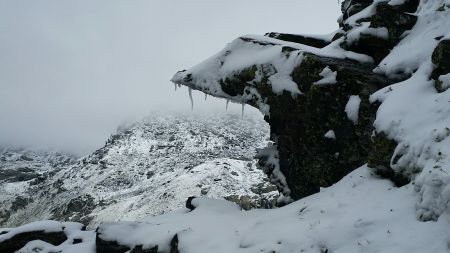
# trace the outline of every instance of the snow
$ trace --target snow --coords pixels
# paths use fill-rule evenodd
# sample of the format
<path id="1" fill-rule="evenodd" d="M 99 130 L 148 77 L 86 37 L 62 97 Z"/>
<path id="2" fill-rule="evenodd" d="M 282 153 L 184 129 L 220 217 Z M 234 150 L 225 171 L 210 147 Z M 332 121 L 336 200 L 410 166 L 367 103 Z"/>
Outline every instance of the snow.
<path id="1" fill-rule="evenodd" d="M 43 241 L 37 240 L 29 242 L 22 248 L 15 252 L 20 253 L 29 253 L 33 252 L 48 253 L 56 252 L 67 253 L 77 253 L 81 252 L 86 253 L 95 253 L 95 231 L 83 231 L 83 225 L 79 223 L 50 221 L 46 221 L 40 221 L 27 224 L 16 228 L 6 229 L 7 233 L 0 236 L 0 243 L 13 237 L 16 235 L 27 232 L 37 232 L 37 231 L 46 233 L 57 232 L 63 232 L 67 236 L 67 240 L 61 244 L 57 246 L 52 245 Z M 73 244 L 74 239 L 79 239 L 82 243 Z"/>
<path id="2" fill-rule="evenodd" d="M 274 143 L 269 143 L 267 147 L 258 150 L 256 157 L 264 158 L 266 165 L 264 169 L 270 169 L 271 171 L 265 171 L 266 174 L 269 174 L 268 172 L 270 172 L 270 177 L 269 178 L 273 184 L 277 185 L 281 191 L 280 196 L 278 199 L 278 203 L 288 203 L 292 201 L 292 200 L 289 196 L 291 192 L 287 184 L 286 178 L 282 172 L 280 168 L 279 161 L 279 153 L 277 147 Z"/>
<path id="3" fill-rule="evenodd" d="M 345 111 L 349 120 L 351 120 L 355 125 L 358 123 L 359 113 L 359 108 L 361 101 L 359 95 L 351 95 L 345 107 Z"/>
<path id="4" fill-rule="evenodd" d="M 389 36 L 387 28 L 383 27 L 379 28 L 372 28 L 368 26 L 370 26 L 370 22 L 362 22 L 361 24 L 355 25 L 355 27 L 347 33 L 346 38 L 347 36 L 347 42 L 348 44 L 352 44 L 360 40 L 361 35 L 369 35 L 380 38 L 387 39 L 388 39 Z"/>
<path id="5" fill-rule="evenodd" d="M 220 52 L 194 67 L 185 71 L 181 71 L 174 75 L 171 81 L 178 84 L 182 84 L 194 89 L 200 90 L 216 97 L 225 98 L 237 103 L 244 103 L 250 100 L 256 100 L 257 108 L 265 115 L 270 115 L 270 109 L 265 100 L 258 92 L 254 86 L 258 84 L 261 78 L 265 75 L 269 75 L 269 84 L 271 85 L 273 93 L 280 94 L 286 91 L 295 96 L 302 94 L 296 83 L 292 81 L 291 74 L 294 68 L 300 64 L 303 58 L 305 52 L 323 56 L 343 59 L 346 58 L 361 62 L 373 62 L 372 58 L 366 55 L 359 54 L 354 52 L 346 51 L 339 46 L 343 39 L 341 38 L 320 49 L 296 43 L 288 42 L 263 36 L 251 35 L 247 35 L 234 40 L 230 43 Z M 251 67 L 256 67 L 255 79 L 247 83 L 245 90 L 249 94 L 231 96 L 222 91 L 220 82 Z M 291 49 L 286 51 L 287 48 Z"/>
<path id="6" fill-rule="evenodd" d="M 322 79 L 314 83 L 316 85 L 324 85 L 335 84 L 337 83 L 336 79 L 337 75 L 337 72 L 330 69 L 329 66 L 326 66 L 319 74 L 322 78 Z"/>
<path id="7" fill-rule="evenodd" d="M 439 78 L 440 83 L 441 81 L 441 85 L 444 90 L 448 89 L 450 86 L 450 72 L 449 74 L 443 75 L 442 74 Z"/>
<path id="8" fill-rule="evenodd" d="M 160 216 L 148 218 L 139 223 L 126 223 L 102 224 L 99 229 L 102 239 L 116 240 L 121 244 L 131 246 L 143 244 L 145 249 L 157 245 L 161 251 L 169 251 L 169 242 L 176 233 L 179 240 L 178 249 L 182 252 L 193 252 L 197 253 L 222 252 L 338 252 L 352 253 L 361 252 L 406 253 L 447 252 L 449 239 L 448 230 L 450 219 L 448 215 L 442 217 L 436 222 L 426 223 L 417 221 L 414 210 L 415 195 L 412 184 L 397 189 L 388 181 L 373 176 L 368 168 L 363 166 L 347 176 L 337 184 L 325 189 L 321 189 L 321 192 L 278 209 L 242 211 L 235 205 L 224 201 L 202 198 L 194 199 L 193 203 L 196 208 L 192 211 L 186 209 Z"/>
<path id="9" fill-rule="evenodd" d="M 413 183 L 396 189 L 390 181 L 375 177 L 369 168 L 362 166 L 345 177 L 341 181 L 330 187 L 321 189 L 318 193 L 277 209 L 242 211 L 239 206 L 227 201 L 200 197 L 192 200 L 193 210 L 185 208 L 159 216 L 145 218 L 137 222 L 102 223 L 97 230 L 102 240 L 116 241 L 120 244 L 131 248 L 141 244 L 145 250 L 157 245 L 161 252 L 170 252 L 170 242 L 174 236 L 178 236 L 178 250 L 185 253 L 236 252 L 301 252 L 310 253 L 325 252 L 348 253 L 373 252 L 394 253 L 433 253 L 448 252 L 450 217 L 449 213 L 444 214 L 435 222 L 419 222 L 414 211 L 414 203 L 416 196 Z M 22 232 L 45 228 L 61 231 L 65 227 L 64 231 L 70 239 L 59 246 L 53 246 L 41 241 L 31 241 L 20 252 L 32 252 L 33 248 L 40 247 L 45 253 L 54 252 L 68 253 L 82 252 L 87 253 L 94 252 L 96 234 L 91 231 L 80 231 L 80 225 L 45 221 L 14 229 L 10 233 Z M 82 238 L 82 243 L 72 244 L 74 238 Z"/>
<path id="10" fill-rule="evenodd" d="M 396 171 L 413 179 L 418 197 L 416 206 L 418 218 L 422 220 L 436 220 L 444 213 L 449 211 L 450 191 L 450 140 L 449 136 L 450 118 L 450 91 L 438 93 L 434 86 L 434 81 L 428 79 L 434 67 L 431 61 L 431 55 L 438 42 L 435 38 L 450 33 L 450 11 L 435 11 L 444 4 L 449 4 L 449 1 L 421 1 L 417 13 L 418 19 L 417 23 L 407 35 L 380 64 L 375 71 L 393 76 L 397 73 L 408 73 L 412 75 L 409 79 L 382 89 L 371 96 L 371 101 L 382 101 L 375 123 L 376 131 L 385 133 L 390 138 L 399 142 L 391 161 L 391 167 Z M 441 76 L 445 82 L 448 76 Z"/>
<path id="11" fill-rule="evenodd" d="M 375 72 L 382 73 L 392 77 L 396 77 L 398 73 L 402 73 L 411 74 L 419 68 L 421 64 L 429 59 L 438 42 L 435 38 L 440 36 L 444 36 L 450 32 L 450 11 L 434 11 L 445 4 L 450 4 L 450 0 L 435 0 L 433 1 L 421 1 L 417 12 L 418 20 L 416 24 L 413 28 L 378 66 L 375 70 Z"/>
<path id="12" fill-rule="evenodd" d="M 88 227 L 93 227 L 104 221 L 134 220 L 175 210 L 183 206 L 188 196 L 205 196 L 213 198 L 222 198 L 232 196 L 247 196 L 253 204 L 262 204 L 266 201 L 273 204 L 278 196 L 275 186 L 268 182 L 263 172 L 257 168 L 254 156 L 257 148 L 265 147 L 269 136 L 269 128 L 262 118 L 249 115 L 243 118 L 238 115 L 225 115 L 188 116 L 184 115 L 155 115 L 133 125 L 125 127 L 113 136 L 104 147 L 87 157 L 66 167 L 61 167 L 39 184 L 33 185 L 33 181 L 9 183 L 0 183 L 0 214 L 8 214 L 14 201 L 19 197 L 26 200 L 25 206 L 12 213 L 0 222 L 0 226 L 17 226 L 25 223 L 43 219 L 71 219 L 79 222 L 81 217 Z M 92 196 L 94 202 L 83 210 L 78 218 L 76 213 L 62 217 L 59 213 L 64 211 L 70 201 L 86 195 Z M 33 155 L 34 162 L 18 163 L 15 166 L 29 167 L 41 159 Z M 9 152 L 5 157 L 15 153 Z M 268 193 L 262 193 L 258 191 L 263 190 Z"/>
<path id="13" fill-rule="evenodd" d="M 328 132 L 324 134 L 324 137 L 327 138 L 335 140 L 336 138 L 335 132 L 333 130 L 329 130 Z"/>

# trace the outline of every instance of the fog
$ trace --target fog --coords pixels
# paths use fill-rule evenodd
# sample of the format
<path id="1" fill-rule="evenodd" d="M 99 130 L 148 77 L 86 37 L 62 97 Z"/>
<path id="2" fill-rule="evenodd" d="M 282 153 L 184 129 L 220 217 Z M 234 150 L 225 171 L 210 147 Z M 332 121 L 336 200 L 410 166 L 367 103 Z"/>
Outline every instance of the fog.
<path id="1" fill-rule="evenodd" d="M 11 145 L 50 149 L 58 149 L 83 155 L 103 145 L 108 136 L 121 124 L 134 121 L 156 112 L 161 113 L 225 113 L 225 101 L 211 98 L 205 102 L 202 94 L 194 92 L 194 112 L 191 112 L 187 88 L 182 88 L 176 92 L 169 80 L 176 71 L 193 66 L 221 49 L 234 38 L 246 34 L 263 34 L 271 31 L 310 34 L 330 33 L 338 27 L 336 21 L 340 13 L 338 1 L 322 0 L 188 0 L 156 0 L 140 1 L 44 0 L 38 1 L 0 0 L 0 145 Z M 240 113 L 240 104 L 229 107 L 230 112 Z M 256 110 L 247 109 L 245 114 L 258 114 Z"/>

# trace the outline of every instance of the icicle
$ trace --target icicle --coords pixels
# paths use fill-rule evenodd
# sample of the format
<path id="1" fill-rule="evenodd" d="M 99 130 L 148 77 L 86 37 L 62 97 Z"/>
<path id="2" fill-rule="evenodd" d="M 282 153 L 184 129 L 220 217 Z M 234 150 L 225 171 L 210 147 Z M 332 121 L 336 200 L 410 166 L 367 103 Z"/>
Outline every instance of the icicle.
<path id="1" fill-rule="evenodd" d="M 243 103 L 240 105 L 242 106 L 241 111 L 241 115 L 243 119 L 244 113 L 245 104 Z"/>
<path id="2" fill-rule="evenodd" d="M 191 104 L 191 110 L 193 110 L 193 99 L 192 94 L 192 90 L 189 86 L 188 91 Z"/>
<path id="3" fill-rule="evenodd" d="M 205 94 L 205 102 L 207 99 L 208 94 L 206 92 Z"/>
<path id="4" fill-rule="evenodd" d="M 175 82 L 174 85 L 175 91 L 177 91 L 177 84 Z"/>
<path id="5" fill-rule="evenodd" d="M 227 98 L 226 103 L 226 112 L 228 110 L 229 100 Z"/>

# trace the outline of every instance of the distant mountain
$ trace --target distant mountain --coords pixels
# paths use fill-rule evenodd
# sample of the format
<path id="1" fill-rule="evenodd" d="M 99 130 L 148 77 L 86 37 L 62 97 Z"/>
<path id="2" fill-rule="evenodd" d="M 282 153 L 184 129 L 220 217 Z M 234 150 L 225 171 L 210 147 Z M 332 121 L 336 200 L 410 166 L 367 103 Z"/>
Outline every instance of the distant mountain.
<path id="1" fill-rule="evenodd" d="M 5 148 L 1 149 L 0 158 L 0 226 L 5 227 L 18 226 L 35 220 L 50 219 L 82 222 L 91 226 L 103 221 L 133 220 L 174 210 L 183 207 L 188 196 L 206 196 L 214 198 L 224 198 L 236 202 L 246 209 L 257 207 L 272 207 L 278 194 L 275 187 L 268 182 L 263 172 L 257 169 L 253 158 L 257 148 L 262 148 L 267 144 L 269 129 L 265 122 L 258 118 L 243 118 L 231 115 L 221 116 L 154 116 L 135 124 L 121 129 L 109 138 L 105 145 L 87 157 L 77 159 L 71 156 L 57 153 L 34 152 L 29 150 Z"/>

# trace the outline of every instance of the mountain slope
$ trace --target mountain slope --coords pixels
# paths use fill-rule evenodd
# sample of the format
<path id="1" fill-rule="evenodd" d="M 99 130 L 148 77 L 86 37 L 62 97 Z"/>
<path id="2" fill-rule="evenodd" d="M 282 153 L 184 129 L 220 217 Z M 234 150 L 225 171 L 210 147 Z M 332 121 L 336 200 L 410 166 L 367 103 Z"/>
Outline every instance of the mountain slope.
<path id="1" fill-rule="evenodd" d="M 13 210 L 4 216 L 3 226 L 15 226 L 39 219 L 52 219 L 72 221 L 80 221 L 91 226 L 103 221 L 133 220 L 170 211 L 182 207 L 189 196 L 205 196 L 229 199 L 240 204 L 245 208 L 262 207 L 271 207 L 277 194 L 274 186 L 265 181 L 263 173 L 257 169 L 253 158 L 256 148 L 264 146 L 268 137 L 266 125 L 261 119 L 253 118 L 242 119 L 236 116 L 217 117 L 213 116 L 178 116 L 156 116 L 120 130 L 110 138 L 104 146 L 89 156 L 64 166 L 55 165 L 46 171 L 52 174 L 43 179 L 26 178 L 23 182 L 3 182 L 0 186 L 3 192 L 2 208 L 5 212 Z M 11 169 L 1 169 L 6 172 Z"/>

